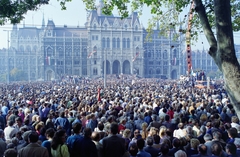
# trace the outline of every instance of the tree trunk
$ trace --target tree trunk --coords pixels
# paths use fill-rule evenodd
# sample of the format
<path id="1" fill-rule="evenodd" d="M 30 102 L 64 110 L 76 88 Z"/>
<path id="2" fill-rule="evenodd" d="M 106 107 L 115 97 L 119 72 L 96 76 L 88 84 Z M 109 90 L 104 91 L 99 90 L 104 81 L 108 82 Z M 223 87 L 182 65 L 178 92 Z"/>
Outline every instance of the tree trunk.
<path id="1" fill-rule="evenodd" d="M 227 91 L 235 110 L 239 118 L 240 116 L 240 66 L 237 60 L 236 53 L 235 54 L 233 35 L 231 16 L 231 11 L 230 0 L 215 0 L 214 2 L 216 26 L 217 39 L 217 43 L 218 47 L 217 53 L 214 59 L 218 66 L 222 71 L 224 76 L 225 82 L 225 88 Z"/>
<path id="2" fill-rule="evenodd" d="M 201 22 L 203 25 L 204 32 L 210 45 L 209 53 L 213 58 L 215 62 L 224 75 L 225 84 L 225 88 L 228 94 L 233 105 L 237 115 L 240 117 L 240 66 L 237 60 L 236 53 L 235 53 L 233 36 L 231 16 L 231 11 L 230 0 L 214 0 L 214 8 L 216 27 L 216 34 L 217 40 L 213 35 L 211 28 L 207 26 L 209 26 L 209 22 L 208 22 L 205 10 L 203 10 L 202 0 L 194 0 L 196 6 L 200 8 L 197 12 L 198 12 Z"/>

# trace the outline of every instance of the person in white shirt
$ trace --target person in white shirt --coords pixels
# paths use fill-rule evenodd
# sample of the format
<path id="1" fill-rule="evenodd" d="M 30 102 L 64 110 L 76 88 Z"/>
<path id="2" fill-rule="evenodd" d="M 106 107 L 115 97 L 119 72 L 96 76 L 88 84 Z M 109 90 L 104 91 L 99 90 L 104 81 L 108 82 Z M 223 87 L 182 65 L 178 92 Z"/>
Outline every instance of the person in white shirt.
<path id="1" fill-rule="evenodd" d="M 6 141 L 6 143 L 9 143 L 13 137 L 18 131 L 18 129 L 17 129 L 13 126 L 14 122 L 12 121 L 8 121 L 8 126 L 4 129 L 4 133 Z"/>
<path id="2" fill-rule="evenodd" d="M 179 129 L 175 130 L 174 129 L 173 136 L 174 137 L 178 138 L 178 139 L 187 135 L 186 129 L 184 129 L 184 127 L 183 123 L 179 123 L 178 126 Z"/>

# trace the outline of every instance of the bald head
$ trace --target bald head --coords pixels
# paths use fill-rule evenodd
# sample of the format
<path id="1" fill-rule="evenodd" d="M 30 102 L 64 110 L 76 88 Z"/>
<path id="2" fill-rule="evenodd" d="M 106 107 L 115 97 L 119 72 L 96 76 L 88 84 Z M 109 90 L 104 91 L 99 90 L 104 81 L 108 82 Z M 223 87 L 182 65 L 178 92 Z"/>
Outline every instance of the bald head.
<path id="1" fill-rule="evenodd" d="M 100 141 L 100 133 L 95 131 L 93 132 L 92 133 L 91 137 L 93 141 Z"/>

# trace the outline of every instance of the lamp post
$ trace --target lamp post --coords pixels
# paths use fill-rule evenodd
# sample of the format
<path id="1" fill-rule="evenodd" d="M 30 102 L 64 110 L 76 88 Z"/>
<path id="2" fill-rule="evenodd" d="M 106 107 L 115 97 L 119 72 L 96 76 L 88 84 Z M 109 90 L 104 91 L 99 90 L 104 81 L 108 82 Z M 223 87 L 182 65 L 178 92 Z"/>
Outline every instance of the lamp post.
<path id="1" fill-rule="evenodd" d="M 104 55 L 104 88 L 106 88 L 106 71 L 107 67 L 106 69 L 107 62 L 106 64 L 106 58 L 107 50 L 105 48 Z"/>
<path id="2" fill-rule="evenodd" d="M 6 81 L 8 85 L 9 83 L 9 41 L 10 43 L 9 38 L 9 32 L 12 30 L 2 30 L 7 32 L 7 45 L 8 43 L 7 50 L 7 80 Z"/>

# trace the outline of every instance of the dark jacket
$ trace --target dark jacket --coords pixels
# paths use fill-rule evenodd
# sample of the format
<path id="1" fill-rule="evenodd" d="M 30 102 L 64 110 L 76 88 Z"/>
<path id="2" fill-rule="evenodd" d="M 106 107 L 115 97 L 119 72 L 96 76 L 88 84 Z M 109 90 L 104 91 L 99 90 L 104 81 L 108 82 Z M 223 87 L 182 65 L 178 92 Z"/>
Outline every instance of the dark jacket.
<path id="1" fill-rule="evenodd" d="M 98 154 L 97 149 L 95 144 L 92 140 L 92 139 L 88 137 L 83 137 L 85 138 L 80 138 L 76 139 L 76 148 L 74 145 L 73 152 L 77 152 L 75 153 L 79 155 L 77 156 L 86 157 L 98 157 Z"/>
<path id="2" fill-rule="evenodd" d="M 116 135 L 112 135 L 107 137 L 102 140 L 103 148 L 103 155 L 101 156 L 106 157 L 122 157 L 124 155 L 125 151 L 125 140 L 123 138 L 119 137 Z"/>
<path id="3" fill-rule="evenodd" d="M 151 154 L 151 157 L 158 157 L 160 152 L 161 151 L 151 146 L 148 146 L 144 148 L 144 152 L 145 151 Z"/>

